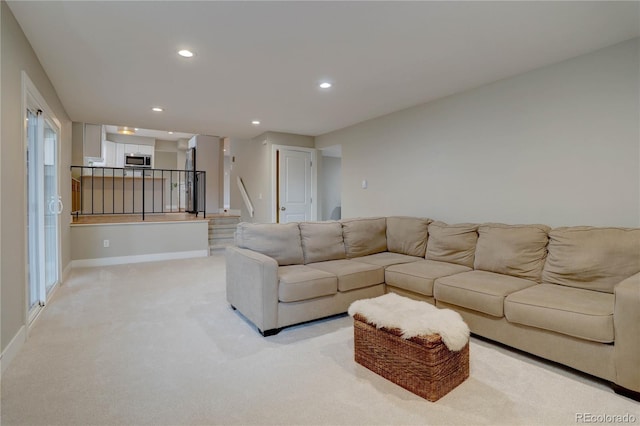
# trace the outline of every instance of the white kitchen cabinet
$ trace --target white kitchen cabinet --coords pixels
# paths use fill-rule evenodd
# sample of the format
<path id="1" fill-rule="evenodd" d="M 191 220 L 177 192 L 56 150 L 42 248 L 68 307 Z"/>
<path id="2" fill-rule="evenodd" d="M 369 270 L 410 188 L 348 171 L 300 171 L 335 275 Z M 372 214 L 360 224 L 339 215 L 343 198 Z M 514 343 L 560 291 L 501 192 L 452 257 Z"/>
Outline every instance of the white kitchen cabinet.
<path id="1" fill-rule="evenodd" d="M 102 158 L 103 126 L 99 125 L 84 123 L 83 149 L 83 153 L 84 157 L 97 158 Z"/>
<path id="2" fill-rule="evenodd" d="M 149 155 L 153 156 L 155 148 L 151 145 L 138 145 L 138 152 L 142 154 Z"/>
<path id="3" fill-rule="evenodd" d="M 109 141 L 103 141 L 103 159 L 105 167 L 116 167 L 116 143 Z"/>
<path id="4" fill-rule="evenodd" d="M 139 152 L 139 145 L 135 144 L 124 144 L 126 154 L 133 153 L 135 153 L 134 154 Z"/>
<path id="5" fill-rule="evenodd" d="M 155 149 L 153 145 L 133 144 L 124 144 L 126 153 L 144 154 L 153 155 Z"/>
<path id="6" fill-rule="evenodd" d="M 119 143 L 115 143 L 116 152 L 115 157 L 115 167 L 122 168 L 124 167 L 124 157 L 126 152 L 125 145 L 126 144 Z"/>

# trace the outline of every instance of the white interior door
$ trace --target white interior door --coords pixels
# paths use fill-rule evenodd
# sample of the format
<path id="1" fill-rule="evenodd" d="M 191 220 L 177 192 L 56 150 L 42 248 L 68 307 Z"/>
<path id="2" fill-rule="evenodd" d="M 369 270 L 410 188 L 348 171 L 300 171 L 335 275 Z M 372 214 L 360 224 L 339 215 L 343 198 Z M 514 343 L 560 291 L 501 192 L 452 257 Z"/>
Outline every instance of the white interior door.
<path id="1" fill-rule="evenodd" d="M 278 207 L 279 211 L 278 220 L 279 223 L 299 222 L 312 220 L 312 175 L 311 171 L 312 163 L 312 152 L 283 149 L 279 150 L 278 165 Z"/>

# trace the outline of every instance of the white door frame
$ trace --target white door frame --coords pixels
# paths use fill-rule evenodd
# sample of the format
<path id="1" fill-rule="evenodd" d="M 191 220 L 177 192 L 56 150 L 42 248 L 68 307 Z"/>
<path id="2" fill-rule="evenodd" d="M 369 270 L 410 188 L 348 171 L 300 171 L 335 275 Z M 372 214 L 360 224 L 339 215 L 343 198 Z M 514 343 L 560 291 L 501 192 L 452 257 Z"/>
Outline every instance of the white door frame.
<path id="1" fill-rule="evenodd" d="M 23 124 L 22 128 L 23 154 L 23 164 L 27 165 L 27 154 L 28 150 L 27 129 L 28 124 L 26 110 L 31 106 L 36 106 L 45 113 L 43 118 L 48 120 L 56 126 L 58 134 L 58 140 L 56 144 L 57 172 L 57 191 L 60 195 L 61 171 L 61 153 L 62 127 L 60 122 L 57 118 L 25 71 L 21 71 L 22 89 L 22 118 Z M 27 335 L 42 310 L 42 309 L 34 309 L 31 313 L 29 307 L 30 300 L 29 293 L 30 289 L 29 276 L 29 261 L 24 264 L 26 281 L 24 289 L 25 295 L 25 303 L 24 322 L 27 326 Z M 45 305 L 50 299 L 59 285 L 62 274 L 61 255 L 61 215 L 58 215 L 57 222 L 58 230 L 58 265 L 59 277 L 58 282 L 51 287 L 48 294 L 44 288 L 44 295 L 39 295 Z M 28 227 L 24 225 L 25 259 L 29 259 L 29 249 L 30 245 L 29 238 Z M 28 177 L 25 173 L 24 194 L 28 194 Z M 29 199 L 25 196 L 24 211 L 28 213 L 29 205 Z"/>
<path id="2" fill-rule="evenodd" d="M 278 207 L 277 203 L 278 187 L 277 183 L 278 179 L 277 172 L 278 168 L 277 161 L 277 152 L 281 150 L 287 150 L 307 152 L 311 154 L 311 160 L 312 164 L 311 169 L 311 197 L 313 201 L 311 207 L 311 220 L 313 221 L 317 220 L 317 207 L 319 204 L 317 201 L 317 150 L 313 148 L 309 148 L 294 146 L 271 144 L 271 151 L 271 205 L 270 209 L 271 213 L 271 223 L 277 223 L 277 211 Z"/>

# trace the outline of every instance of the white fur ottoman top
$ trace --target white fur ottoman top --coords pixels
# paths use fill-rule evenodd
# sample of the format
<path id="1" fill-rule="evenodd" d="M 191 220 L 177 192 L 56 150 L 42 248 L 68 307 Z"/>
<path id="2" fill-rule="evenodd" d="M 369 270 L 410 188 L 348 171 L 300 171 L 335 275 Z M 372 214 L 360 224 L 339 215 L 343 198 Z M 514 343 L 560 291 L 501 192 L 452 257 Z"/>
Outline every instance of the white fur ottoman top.
<path id="1" fill-rule="evenodd" d="M 459 351 L 466 345 L 469 339 L 470 331 L 467 325 L 458 313 L 449 309 L 439 309 L 429 303 L 410 299 L 393 293 L 389 293 L 375 298 L 359 300 L 352 303 L 347 312 L 353 317 L 356 313 L 366 317 L 367 321 L 379 328 L 396 328 L 402 330 L 402 337 L 406 339 L 422 335 L 439 334 L 447 348 L 452 351 Z"/>

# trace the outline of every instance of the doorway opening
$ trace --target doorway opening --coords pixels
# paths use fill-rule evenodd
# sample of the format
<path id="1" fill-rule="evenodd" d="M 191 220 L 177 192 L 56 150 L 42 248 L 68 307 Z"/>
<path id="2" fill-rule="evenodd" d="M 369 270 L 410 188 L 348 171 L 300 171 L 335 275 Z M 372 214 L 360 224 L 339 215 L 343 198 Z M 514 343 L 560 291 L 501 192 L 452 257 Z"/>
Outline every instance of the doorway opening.
<path id="1" fill-rule="evenodd" d="M 338 220 L 342 219 L 341 202 L 342 178 L 342 149 L 341 145 L 337 145 L 321 149 L 321 169 L 319 172 L 319 199 L 321 206 L 320 220 Z"/>

